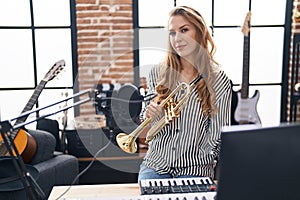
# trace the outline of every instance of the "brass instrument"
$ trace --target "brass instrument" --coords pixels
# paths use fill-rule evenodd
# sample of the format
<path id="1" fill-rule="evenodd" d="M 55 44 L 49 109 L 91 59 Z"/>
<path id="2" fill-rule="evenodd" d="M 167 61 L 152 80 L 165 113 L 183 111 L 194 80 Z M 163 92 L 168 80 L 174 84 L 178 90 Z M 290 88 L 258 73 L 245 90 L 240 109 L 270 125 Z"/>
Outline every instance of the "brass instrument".
<path id="1" fill-rule="evenodd" d="M 146 140 L 146 143 L 150 142 L 154 137 L 163 127 L 171 122 L 174 118 L 178 118 L 182 109 L 183 109 L 188 101 L 190 94 L 191 88 L 195 86 L 203 77 L 201 73 L 198 77 L 189 84 L 183 82 L 178 85 L 160 105 L 161 108 L 164 109 L 164 116 L 154 125 L 149 129 Z M 137 145 L 135 141 L 138 137 L 147 127 L 152 121 L 152 118 L 146 118 L 132 133 L 128 135 L 125 133 L 119 133 L 116 137 L 117 143 L 122 150 L 128 153 L 135 153 L 137 150 Z M 179 99 L 178 102 L 175 102 L 175 95 L 177 94 L 181 95 L 176 99 Z"/>

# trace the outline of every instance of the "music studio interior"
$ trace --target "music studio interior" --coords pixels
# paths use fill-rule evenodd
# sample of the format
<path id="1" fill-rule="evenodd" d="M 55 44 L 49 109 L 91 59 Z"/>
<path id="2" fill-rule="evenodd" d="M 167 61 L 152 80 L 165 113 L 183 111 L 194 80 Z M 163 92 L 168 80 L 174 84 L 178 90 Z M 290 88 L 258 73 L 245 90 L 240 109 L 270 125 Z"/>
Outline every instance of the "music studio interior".
<path id="1" fill-rule="evenodd" d="M 125 199 L 186 199 L 249 200 L 264 199 L 281 200 L 300 199 L 300 195 L 297 187 L 300 176 L 300 82 L 299 78 L 300 60 L 300 3 L 296 0 L 259 1 L 243 0 L 217 0 L 205 1 L 183 0 L 11 0 L 0 0 L 0 49 L 1 53 L 0 104 L 0 128 L 1 132 L 0 161 L 0 199 L 63 199 L 68 200 Z M 232 97 L 231 126 L 224 127 L 222 134 L 220 158 L 217 164 L 214 179 L 204 177 L 158 186 L 156 180 L 137 183 L 139 167 L 147 150 L 144 130 L 134 135 L 136 129 L 140 127 L 140 114 L 146 102 L 151 101 L 153 94 L 147 94 L 147 77 L 151 66 L 158 63 L 162 58 L 167 45 L 167 33 L 165 27 L 168 17 L 168 12 L 173 6 L 188 5 L 199 11 L 203 16 L 209 27 L 217 48 L 215 57 L 233 83 L 233 94 L 240 94 Z M 135 152 L 125 152 L 118 143 L 118 137 L 121 132 L 127 140 L 134 140 L 130 144 Z M 246 117 L 237 107 L 247 100 Z M 251 10 L 251 19 L 245 18 Z"/>

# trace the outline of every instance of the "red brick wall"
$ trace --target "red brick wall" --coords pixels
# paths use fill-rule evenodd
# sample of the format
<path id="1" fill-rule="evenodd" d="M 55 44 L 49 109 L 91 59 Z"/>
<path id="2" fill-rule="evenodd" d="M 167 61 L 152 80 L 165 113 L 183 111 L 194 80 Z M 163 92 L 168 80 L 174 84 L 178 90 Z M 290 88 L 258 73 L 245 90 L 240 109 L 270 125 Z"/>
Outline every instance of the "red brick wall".
<path id="1" fill-rule="evenodd" d="M 78 74 L 79 92 L 90 88 L 94 88 L 97 83 L 133 83 L 133 33 L 132 10 L 132 0 L 76 0 L 78 54 Z M 95 114 L 95 108 L 90 104 L 85 104 L 80 107 L 80 115 Z"/>

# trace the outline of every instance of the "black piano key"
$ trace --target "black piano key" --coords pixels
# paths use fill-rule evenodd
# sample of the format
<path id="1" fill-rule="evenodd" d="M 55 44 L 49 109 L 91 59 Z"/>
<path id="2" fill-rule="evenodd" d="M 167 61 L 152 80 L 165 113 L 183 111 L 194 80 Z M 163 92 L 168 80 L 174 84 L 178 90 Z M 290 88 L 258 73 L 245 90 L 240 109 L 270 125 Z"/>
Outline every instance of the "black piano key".
<path id="1" fill-rule="evenodd" d="M 192 183 L 195 185 L 197 185 L 194 179 L 192 179 Z"/>
<path id="2" fill-rule="evenodd" d="M 177 183 L 174 179 L 173 182 L 175 187 L 177 184 Z"/>
<path id="3" fill-rule="evenodd" d="M 161 180 L 160 182 L 160 186 L 163 186 L 163 182 Z"/>
<path id="4" fill-rule="evenodd" d="M 210 179 L 206 179 L 205 178 L 206 184 L 210 185 L 211 184 L 209 180 Z"/>
<path id="5" fill-rule="evenodd" d="M 192 185 L 189 179 L 187 181 L 188 185 Z"/>

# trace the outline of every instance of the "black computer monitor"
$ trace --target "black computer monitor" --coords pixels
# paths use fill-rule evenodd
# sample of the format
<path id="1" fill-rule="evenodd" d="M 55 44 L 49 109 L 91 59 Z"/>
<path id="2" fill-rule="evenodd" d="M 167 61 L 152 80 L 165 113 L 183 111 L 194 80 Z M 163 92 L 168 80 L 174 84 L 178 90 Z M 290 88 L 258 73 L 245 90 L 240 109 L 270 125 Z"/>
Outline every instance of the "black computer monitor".
<path id="1" fill-rule="evenodd" d="M 280 124 L 279 126 L 269 127 L 259 127 L 255 125 L 246 125 L 225 127 L 221 135 L 221 145 L 218 184 L 216 199 L 221 200 L 300 200 L 300 194 L 300 124 Z"/>

